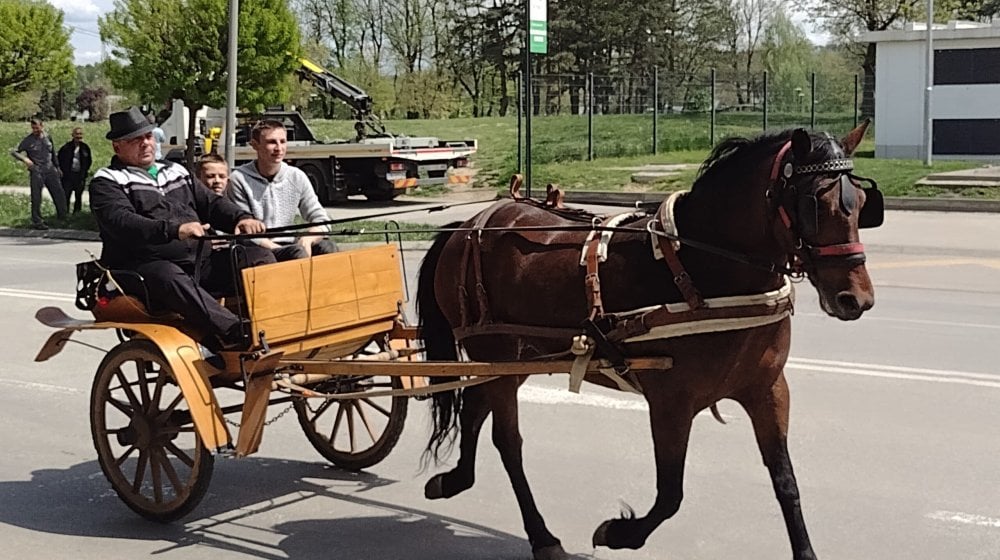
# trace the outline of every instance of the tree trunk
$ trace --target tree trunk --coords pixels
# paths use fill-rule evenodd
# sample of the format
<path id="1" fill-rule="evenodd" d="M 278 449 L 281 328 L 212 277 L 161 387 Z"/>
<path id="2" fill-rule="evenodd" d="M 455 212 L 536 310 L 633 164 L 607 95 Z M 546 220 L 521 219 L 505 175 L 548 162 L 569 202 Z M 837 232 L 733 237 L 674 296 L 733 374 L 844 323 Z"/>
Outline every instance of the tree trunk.
<path id="1" fill-rule="evenodd" d="M 862 87 L 861 118 L 874 118 L 875 112 L 875 99 L 874 95 L 876 86 L 875 79 L 876 43 L 873 42 L 868 44 L 863 63 L 864 77 Z"/>
<path id="2" fill-rule="evenodd" d="M 185 155 L 185 162 L 188 169 L 194 169 L 194 164 L 197 133 L 196 127 L 197 121 L 197 112 L 202 106 L 189 105 L 189 102 L 185 101 L 184 104 L 189 109 L 188 132 Z"/>

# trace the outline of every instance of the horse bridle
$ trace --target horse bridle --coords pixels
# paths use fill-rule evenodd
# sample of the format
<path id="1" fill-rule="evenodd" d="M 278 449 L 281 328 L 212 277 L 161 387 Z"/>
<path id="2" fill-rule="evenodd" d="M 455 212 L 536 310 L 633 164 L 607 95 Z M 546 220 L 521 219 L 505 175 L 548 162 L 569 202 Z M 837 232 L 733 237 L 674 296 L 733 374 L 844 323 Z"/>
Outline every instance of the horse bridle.
<path id="1" fill-rule="evenodd" d="M 884 206 L 883 198 L 874 180 L 853 174 L 854 164 L 850 158 L 833 158 L 818 163 L 798 165 L 783 160 L 791 147 L 790 141 L 784 144 L 776 156 L 772 168 L 770 178 L 772 186 L 767 195 L 777 201 L 777 212 L 782 222 L 793 238 L 795 249 L 788 267 L 797 274 L 808 272 L 822 266 L 856 266 L 866 261 L 863 243 L 857 242 L 826 245 L 813 245 L 806 241 L 818 234 L 818 201 L 817 194 L 820 189 L 830 185 L 833 181 L 820 185 L 814 185 L 801 189 L 793 184 L 791 179 L 806 176 L 836 173 L 840 191 L 839 203 L 842 211 L 849 216 L 855 210 L 859 211 L 858 228 L 878 227 L 883 222 Z M 866 203 L 858 210 L 856 188 L 860 188 L 860 182 L 870 183 L 870 187 L 865 189 Z M 792 196 L 787 196 L 788 188 L 792 189 Z M 789 208 L 789 200 L 793 203 L 794 208 Z"/>

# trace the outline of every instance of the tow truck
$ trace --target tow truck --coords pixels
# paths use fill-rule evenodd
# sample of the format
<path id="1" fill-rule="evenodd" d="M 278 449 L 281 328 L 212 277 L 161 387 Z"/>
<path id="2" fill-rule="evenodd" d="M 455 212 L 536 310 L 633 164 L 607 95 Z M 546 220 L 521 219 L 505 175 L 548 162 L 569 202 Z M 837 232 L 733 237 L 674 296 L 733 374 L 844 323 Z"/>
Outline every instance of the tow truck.
<path id="1" fill-rule="evenodd" d="M 282 122 L 288 133 L 287 162 L 303 170 L 309 178 L 321 202 L 325 205 L 343 202 L 351 195 L 360 194 L 373 201 L 388 201 L 409 189 L 419 186 L 468 182 L 469 174 L 464 171 L 478 147 L 476 139 L 442 140 L 435 137 L 413 137 L 389 133 L 373 110 L 373 100 L 364 90 L 346 81 L 312 61 L 302 58 L 296 73 L 300 80 L 309 82 L 321 92 L 345 103 L 353 110 L 355 138 L 330 142 L 319 141 L 299 112 L 273 110 L 258 114 L 237 114 L 235 161 L 237 166 L 253 160 L 256 154 L 249 145 L 250 131 L 256 122 L 266 119 Z M 183 160 L 183 144 L 186 137 L 187 110 L 180 101 L 174 101 L 174 109 L 162 125 L 168 140 L 167 159 Z M 215 151 L 223 132 L 225 111 L 221 109 L 203 109 L 204 113 L 198 116 L 201 142 L 195 145 L 204 152 Z"/>

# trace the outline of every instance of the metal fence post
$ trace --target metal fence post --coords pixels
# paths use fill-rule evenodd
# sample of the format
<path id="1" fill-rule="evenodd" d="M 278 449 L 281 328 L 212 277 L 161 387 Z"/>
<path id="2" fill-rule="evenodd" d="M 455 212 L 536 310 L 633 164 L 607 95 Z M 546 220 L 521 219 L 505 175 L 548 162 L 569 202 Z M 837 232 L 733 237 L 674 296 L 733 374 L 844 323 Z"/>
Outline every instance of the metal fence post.
<path id="1" fill-rule="evenodd" d="M 710 147 L 715 146 L 716 128 L 716 69 L 711 67 L 710 74 Z"/>
<path id="2" fill-rule="evenodd" d="M 593 118 L 596 97 L 594 83 L 594 76 L 592 72 L 587 73 L 587 85 L 586 89 L 587 101 L 587 161 L 593 161 L 594 157 Z"/>
<path id="3" fill-rule="evenodd" d="M 854 110 L 853 114 L 854 120 L 854 125 L 855 129 L 859 123 L 858 104 L 859 106 L 859 75 L 855 73 L 854 78 Z"/>
<path id="4" fill-rule="evenodd" d="M 762 105 L 763 111 L 763 130 L 767 131 L 768 123 L 768 73 L 765 69 L 763 72 L 763 82 L 762 87 L 763 101 Z"/>
<path id="5" fill-rule="evenodd" d="M 517 136 L 517 159 L 516 166 L 518 173 L 523 172 L 522 162 L 523 162 L 522 148 L 523 136 L 522 124 L 523 98 L 523 74 L 521 70 L 518 70 L 515 77 L 516 93 Z"/>
<path id="6" fill-rule="evenodd" d="M 816 73 L 812 71 L 811 76 L 811 100 L 810 107 L 811 111 L 810 116 L 810 129 L 816 129 Z"/>
<path id="7" fill-rule="evenodd" d="M 653 99 L 652 132 L 652 154 L 656 155 L 658 151 L 658 124 L 659 102 L 659 84 L 658 67 L 653 67 Z"/>

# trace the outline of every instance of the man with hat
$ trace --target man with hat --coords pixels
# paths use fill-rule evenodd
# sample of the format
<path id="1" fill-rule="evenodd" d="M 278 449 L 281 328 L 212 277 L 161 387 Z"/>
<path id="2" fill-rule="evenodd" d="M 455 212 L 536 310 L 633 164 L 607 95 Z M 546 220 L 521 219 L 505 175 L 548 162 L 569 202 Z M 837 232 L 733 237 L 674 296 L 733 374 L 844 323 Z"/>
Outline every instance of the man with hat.
<path id="1" fill-rule="evenodd" d="M 111 142 L 115 153 L 109 166 L 97 171 L 89 185 L 90 203 L 98 224 L 103 245 L 101 264 L 107 268 L 133 270 L 143 278 L 152 312 L 172 312 L 180 314 L 193 329 L 206 335 L 201 342 L 212 351 L 235 348 L 245 344 L 241 321 L 235 314 L 221 306 L 209 292 L 233 291 L 231 251 L 212 251 L 210 243 L 198 240 L 215 227 L 223 231 L 252 234 L 265 232 L 265 225 L 225 198 L 212 192 L 180 165 L 165 161 L 155 161 L 153 127 L 136 106 L 127 110 L 109 115 L 111 130 L 106 136 Z M 240 247 L 249 266 L 275 262 L 269 251 L 254 247 Z"/>

